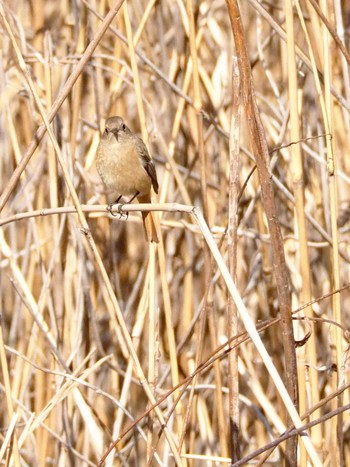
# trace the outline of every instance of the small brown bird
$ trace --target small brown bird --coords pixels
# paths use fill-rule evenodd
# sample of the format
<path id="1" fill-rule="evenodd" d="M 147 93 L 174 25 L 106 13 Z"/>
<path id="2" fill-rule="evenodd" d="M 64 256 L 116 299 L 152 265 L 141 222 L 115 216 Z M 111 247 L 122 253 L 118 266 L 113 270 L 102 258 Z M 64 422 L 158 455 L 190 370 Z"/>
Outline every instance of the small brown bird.
<path id="1" fill-rule="evenodd" d="M 105 130 L 100 141 L 97 151 L 96 167 L 99 174 L 108 191 L 115 195 L 120 195 L 117 203 L 122 195 L 133 195 L 131 202 L 136 196 L 140 203 L 151 203 L 151 186 L 157 194 L 159 187 L 155 167 L 151 159 L 146 146 L 142 139 L 128 128 L 121 117 L 115 116 L 107 119 L 105 123 Z M 146 239 L 151 242 L 159 242 L 159 240 L 152 212 L 142 212 L 142 216 Z"/>

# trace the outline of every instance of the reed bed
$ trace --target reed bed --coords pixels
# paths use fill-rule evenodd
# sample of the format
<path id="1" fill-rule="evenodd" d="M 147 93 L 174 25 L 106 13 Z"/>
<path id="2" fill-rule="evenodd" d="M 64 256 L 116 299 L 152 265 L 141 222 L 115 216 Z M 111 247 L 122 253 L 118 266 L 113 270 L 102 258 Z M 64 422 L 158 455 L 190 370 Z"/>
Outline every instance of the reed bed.
<path id="1" fill-rule="evenodd" d="M 270 3 L 249 0 L 238 5 L 235 0 L 195 1 L 191 0 L 79 1 L 1 1 L 0 125 L 0 294 L 0 461 L 2 466 L 200 465 L 350 465 L 349 369 L 350 153 L 350 10 L 348 2 L 303 0 Z M 95 170 L 95 154 L 106 117 L 121 114 L 132 130 L 142 134 L 157 167 L 161 193 L 152 200 L 162 234 L 160 244 L 147 244 L 142 233 L 140 210 L 151 206 L 123 206 L 129 215 L 110 215 L 106 209 L 108 198 Z"/>

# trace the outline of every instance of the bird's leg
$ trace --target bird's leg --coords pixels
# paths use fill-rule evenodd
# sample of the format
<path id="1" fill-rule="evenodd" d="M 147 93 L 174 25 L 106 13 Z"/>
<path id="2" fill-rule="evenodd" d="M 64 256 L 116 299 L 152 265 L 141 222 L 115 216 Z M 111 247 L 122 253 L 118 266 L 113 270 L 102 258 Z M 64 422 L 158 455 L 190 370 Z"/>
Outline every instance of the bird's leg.
<path id="1" fill-rule="evenodd" d="M 128 202 L 124 204 L 130 204 L 140 193 L 141 192 L 136 192 Z"/>
<path id="2" fill-rule="evenodd" d="M 130 204 L 140 193 L 138 192 L 137 191 L 128 202 L 124 203 L 120 203 L 118 206 L 118 212 L 120 213 L 121 217 L 124 215 L 126 215 L 126 221 L 128 218 L 129 212 L 125 212 L 120 209 L 126 204 Z"/>
<path id="3" fill-rule="evenodd" d="M 113 204 L 117 204 L 120 200 L 122 197 L 122 196 L 121 194 Z"/>

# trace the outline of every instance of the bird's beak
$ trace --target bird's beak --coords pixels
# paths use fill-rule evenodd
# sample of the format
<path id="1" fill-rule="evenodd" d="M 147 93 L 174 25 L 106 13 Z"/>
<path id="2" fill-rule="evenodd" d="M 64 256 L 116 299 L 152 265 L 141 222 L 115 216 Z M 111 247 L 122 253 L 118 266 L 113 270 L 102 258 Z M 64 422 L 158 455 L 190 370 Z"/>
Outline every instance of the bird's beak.
<path id="1" fill-rule="evenodd" d="M 113 129 L 112 132 L 114 135 L 117 141 L 118 141 L 118 133 L 119 133 L 118 129 Z"/>

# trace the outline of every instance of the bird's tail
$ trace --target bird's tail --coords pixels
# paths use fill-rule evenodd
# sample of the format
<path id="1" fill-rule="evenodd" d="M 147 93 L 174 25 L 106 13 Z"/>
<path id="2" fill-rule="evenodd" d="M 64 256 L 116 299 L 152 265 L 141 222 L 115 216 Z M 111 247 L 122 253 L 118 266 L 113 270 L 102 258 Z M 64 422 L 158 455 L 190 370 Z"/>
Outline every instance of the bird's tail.
<path id="1" fill-rule="evenodd" d="M 143 223 L 145 234 L 146 239 L 148 242 L 152 242 L 159 243 L 159 236 L 157 231 L 157 227 L 155 222 L 154 215 L 152 212 L 147 212 L 143 211 L 142 214 Z M 139 195 L 137 198 L 140 203 L 151 203 L 151 199 L 150 194 L 145 194 L 147 195 Z"/>

